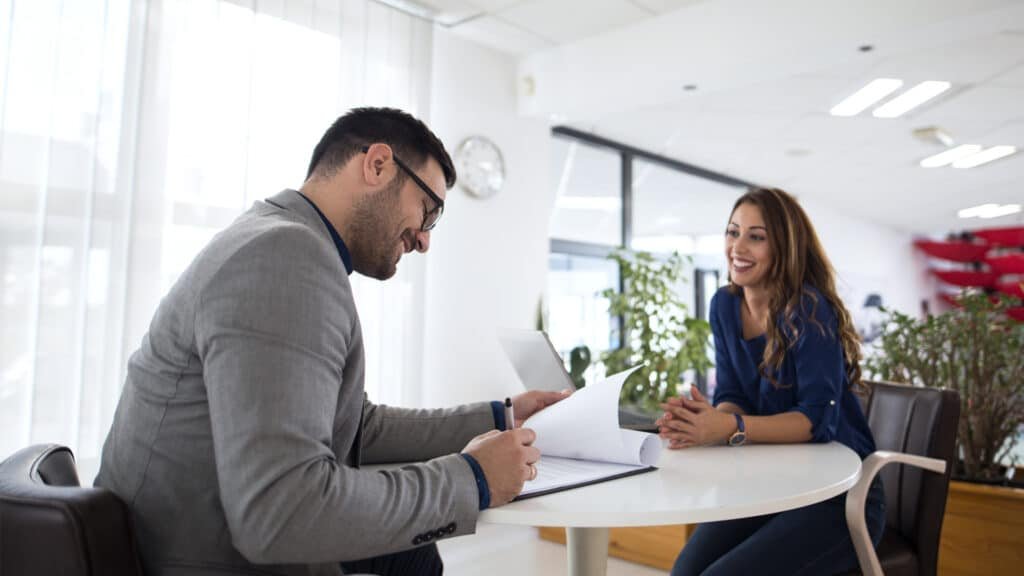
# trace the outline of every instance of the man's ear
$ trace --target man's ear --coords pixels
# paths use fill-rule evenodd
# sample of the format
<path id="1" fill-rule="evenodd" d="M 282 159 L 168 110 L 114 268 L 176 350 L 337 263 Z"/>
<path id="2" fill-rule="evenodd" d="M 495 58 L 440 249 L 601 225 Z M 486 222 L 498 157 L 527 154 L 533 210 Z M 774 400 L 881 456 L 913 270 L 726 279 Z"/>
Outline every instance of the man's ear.
<path id="1" fill-rule="evenodd" d="M 389 173 L 393 171 L 394 163 L 392 162 L 393 152 L 389 145 L 382 143 L 376 143 L 368 147 L 367 152 L 363 155 L 362 169 L 363 177 L 367 184 L 373 187 L 383 186 L 393 178 L 393 174 Z"/>

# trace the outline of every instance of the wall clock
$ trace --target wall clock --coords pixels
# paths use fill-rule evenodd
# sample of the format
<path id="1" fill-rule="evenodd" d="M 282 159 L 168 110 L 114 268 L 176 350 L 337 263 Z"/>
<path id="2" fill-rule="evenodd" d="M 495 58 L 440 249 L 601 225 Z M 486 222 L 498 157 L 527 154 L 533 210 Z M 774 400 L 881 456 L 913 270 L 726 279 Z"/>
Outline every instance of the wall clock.
<path id="1" fill-rule="evenodd" d="M 487 198 L 496 194 L 502 189 L 505 179 L 505 167 L 502 153 L 496 144 L 486 137 L 480 136 L 470 136 L 459 145 L 455 153 L 455 162 L 459 185 L 470 195 L 477 198 Z"/>

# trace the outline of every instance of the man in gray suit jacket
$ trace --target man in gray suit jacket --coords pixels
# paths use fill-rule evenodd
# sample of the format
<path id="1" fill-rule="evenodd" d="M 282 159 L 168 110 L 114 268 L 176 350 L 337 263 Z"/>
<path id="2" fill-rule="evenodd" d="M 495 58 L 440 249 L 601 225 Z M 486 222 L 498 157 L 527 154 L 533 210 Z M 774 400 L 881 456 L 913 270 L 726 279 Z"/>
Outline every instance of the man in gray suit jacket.
<path id="1" fill-rule="evenodd" d="M 473 532 L 479 510 L 509 502 L 536 473 L 532 431 L 507 423 L 500 403 L 482 403 L 441 410 L 412 410 L 371 404 L 364 395 L 364 342 L 348 276 L 353 270 L 382 280 L 392 276 L 403 253 L 428 250 L 431 230 L 443 212 L 445 192 L 455 183 L 455 170 L 441 142 L 421 121 L 394 109 L 356 109 L 336 120 L 315 149 L 304 186 L 258 202 L 202 250 L 160 304 L 139 350 L 132 355 L 119 405 L 104 448 L 96 484 L 116 492 L 131 508 L 144 567 L 149 575 L 277 574 L 298 575 L 370 571 L 377 573 L 441 573 L 434 540 Z M 565 396 L 531 391 L 515 398 L 515 414 L 522 419 Z M 361 463 L 418 461 L 422 463 L 383 471 L 362 471 Z"/>

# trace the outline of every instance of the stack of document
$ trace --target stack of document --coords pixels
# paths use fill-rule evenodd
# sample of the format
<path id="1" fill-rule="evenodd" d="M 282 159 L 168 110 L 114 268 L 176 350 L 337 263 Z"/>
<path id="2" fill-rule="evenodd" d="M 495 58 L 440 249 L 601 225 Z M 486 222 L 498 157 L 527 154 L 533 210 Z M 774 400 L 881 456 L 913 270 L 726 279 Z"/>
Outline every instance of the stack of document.
<path id="1" fill-rule="evenodd" d="M 662 444 L 657 435 L 619 428 L 618 407 L 621 388 L 628 377 L 638 366 L 587 386 L 561 401 L 537 413 L 523 423 L 523 427 L 533 429 L 536 433 L 535 445 L 541 452 L 537 477 L 527 483 L 517 500 L 653 470 L 662 450 Z"/>

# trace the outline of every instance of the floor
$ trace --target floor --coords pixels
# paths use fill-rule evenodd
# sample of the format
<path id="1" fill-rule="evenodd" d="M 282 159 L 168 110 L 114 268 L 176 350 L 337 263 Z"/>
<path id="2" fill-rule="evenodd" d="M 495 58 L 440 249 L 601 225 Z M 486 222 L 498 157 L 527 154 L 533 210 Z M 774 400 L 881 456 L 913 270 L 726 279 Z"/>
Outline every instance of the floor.
<path id="1" fill-rule="evenodd" d="M 535 528 L 484 524 L 478 524 L 476 534 L 442 541 L 438 544 L 445 566 L 445 576 L 524 576 L 528 575 L 545 576 L 563 575 L 567 573 L 567 554 L 564 546 L 539 539 Z M 641 565 L 617 559 L 609 558 L 607 576 L 664 576 L 665 572 Z"/>

